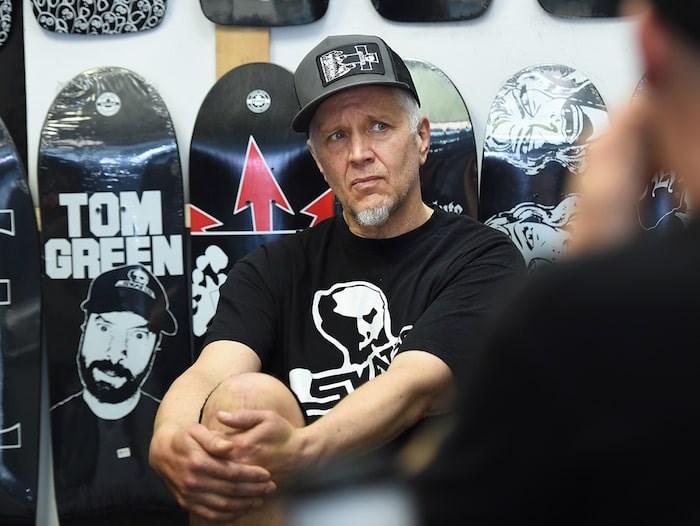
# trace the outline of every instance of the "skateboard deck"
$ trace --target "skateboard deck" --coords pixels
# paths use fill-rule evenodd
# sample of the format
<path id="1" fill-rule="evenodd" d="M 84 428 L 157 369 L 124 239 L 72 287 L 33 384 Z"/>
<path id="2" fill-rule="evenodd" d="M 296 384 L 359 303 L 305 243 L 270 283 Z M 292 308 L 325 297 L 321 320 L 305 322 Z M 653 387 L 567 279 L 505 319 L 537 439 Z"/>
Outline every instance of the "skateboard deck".
<path id="1" fill-rule="evenodd" d="M 602 17 L 606 18 L 619 16 L 620 7 L 623 0 L 538 0 L 541 6 L 548 12 L 553 15 L 562 17 L 583 18 L 598 18 Z"/>
<path id="2" fill-rule="evenodd" d="M 435 2 L 423 0 L 372 0 L 374 7 L 381 16 L 389 20 L 401 22 L 447 22 L 474 19 L 484 14 L 492 0 L 448 0 L 440 2 Z"/>
<path id="3" fill-rule="evenodd" d="M 260 27 L 301 25 L 308 24 L 321 18 L 326 12 L 328 5 L 328 0 L 200 0 L 200 5 L 204 14 L 208 19 L 217 24 L 226 25 Z"/>
<path id="4" fill-rule="evenodd" d="M 25 71 L 22 6 L 23 2 L 16 0 L 0 0 L 0 69 L 1 73 L 0 90 L 0 117 L 13 140 L 15 149 L 18 153 L 23 166 L 27 166 L 26 92 L 25 81 Z"/>
<path id="5" fill-rule="evenodd" d="M 425 202 L 451 212 L 468 215 L 476 219 L 478 215 L 478 179 L 476 147 L 471 119 L 466 105 L 458 90 L 445 73 L 433 64 L 417 59 L 407 59 L 406 63 L 416 86 L 421 103 L 421 107 L 431 123 L 431 144 L 427 160 L 421 169 L 421 183 L 423 198 Z"/>
<path id="6" fill-rule="evenodd" d="M 649 181 L 641 195 L 637 209 L 639 224 L 642 230 L 657 233 L 664 233 L 673 231 L 683 227 L 690 221 L 692 209 L 685 187 L 684 181 L 670 168 L 651 174 L 641 174 L 644 180 Z M 646 78 L 642 77 L 633 94 L 632 98 L 643 96 L 646 85 Z"/>
<path id="7" fill-rule="evenodd" d="M 41 132 L 38 163 L 38 182 L 43 239 L 46 353 L 48 358 L 55 489 L 58 511 L 62 526 L 87 518 L 101 524 L 176 524 L 184 518 L 158 475 L 149 467 L 147 457 L 154 415 L 161 398 L 173 380 L 192 362 L 188 279 L 185 270 L 184 196 L 178 147 L 168 109 L 154 88 L 141 77 L 125 68 L 103 67 L 84 71 L 66 84 L 53 101 Z"/>
<path id="8" fill-rule="evenodd" d="M 40 320 L 41 316 L 41 259 L 39 237 L 33 203 L 28 187 L 26 173 L 6 127 L 0 119 L 0 523 L 23 524 L 34 524 L 36 511 L 40 418 L 41 358 Z"/>
<path id="9" fill-rule="evenodd" d="M 570 233 L 567 226 L 576 210 L 578 195 L 567 192 L 573 178 L 584 169 L 587 144 L 604 130 L 608 123 L 607 110 L 600 94 L 591 81 L 579 71 L 564 65 L 548 64 L 523 69 L 508 80 L 494 98 L 487 120 L 480 186 L 480 217 L 484 223 L 508 234 L 521 251 L 530 270 L 560 261 L 565 255 Z"/>
<path id="10" fill-rule="evenodd" d="M 118 34 L 138 32 L 155 28 L 161 23 L 166 11 L 167 0 L 62 0 L 58 2 L 54 0 L 32 0 L 34 15 L 41 28 L 52 32 L 74 34 Z"/>
<path id="11" fill-rule="evenodd" d="M 217 81 L 203 100 L 196 119 L 191 142 L 189 171 L 193 325 L 196 352 L 200 351 L 204 334 L 218 302 L 218 290 L 235 261 L 262 244 L 313 225 L 334 214 L 334 198 L 306 147 L 306 135 L 291 130 L 291 119 L 298 110 L 292 73 L 280 66 L 268 63 L 253 63 L 234 68 Z"/>

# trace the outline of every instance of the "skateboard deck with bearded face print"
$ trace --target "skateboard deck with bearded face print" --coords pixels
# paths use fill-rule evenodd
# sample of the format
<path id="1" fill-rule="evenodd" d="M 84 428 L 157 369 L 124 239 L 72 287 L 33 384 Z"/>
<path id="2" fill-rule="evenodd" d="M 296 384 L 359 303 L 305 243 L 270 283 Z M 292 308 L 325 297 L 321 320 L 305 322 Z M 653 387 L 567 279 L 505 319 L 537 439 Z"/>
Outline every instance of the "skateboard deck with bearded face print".
<path id="1" fill-rule="evenodd" d="M 66 84 L 53 101 L 41 132 L 38 163 L 38 181 L 43 238 L 46 351 L 48 355 L 54 479 L 58 511 L 62 525 L 90 517 L 101 524 L 178 524 L 184 517 L 160 478 L 148 465 L 147 454 L 156 409 L 169 384 L 192 363 L 188 281 L 186 277 L 183 182 L 178 148 L 170 116 L 163 100 L 147 81 L 125 68 L 103 67 L 82 72 Z"/>
<path id="2" fill-rule="evenodd" d="M 326 12 L 328 5 L 328 0 L 200 0 L 201 9 L 206 17 L 214 23 L 222 25 L 261 27 L 288 26 L 309 24 L 321 18 Z"/>
<path id="3" fill-rule="evenodd" d="M 483 15 L 491 3 L 491 0 L 445 0 L 440 2 L 420 0 L 372 0 L 373 5 L 379 14 L 386 19 L 399 22 L 450 22 L 473 19 Z"/>
<path id="4" fill-rule="evenodd" d="M 620 7 L 624 0 L 538 0 L 541 6 L 548 12 L 553 15 L 561 17 L 582 18 L 607 18 L 620 16 Z"/>
<path id="5" fill-rule="evenodd" d="M 475 219 L 478 217 L 478 178 L 476 148 L 473 129 L 470 116 L 464 101 L 456 87 L 443 71 L 433 64 L 417 59 L 406 59 L 406 64 L 412 76 L 421 104 L 421 108 L 430 121 L 431 131 L 431 142 L 428 157 L 420 172 L 423 199 L 427 204 L 441 208 L 446 211 L 470 216 Z"/>
<path id="6" fill-rule="evenodd" d="M 32 0 L 34 15 L 41 28 L 51 32 L 73 34 L 109 35 L 139 32 L 155 28 L 161 23 L 166 12 L 167 0 Z"/>
<path id="7" fill-rule="evenodd" d="M 587 145 L 607 127 L 608 119 L 606 107 L 596 87 L 581 72 L 564 65 L 549 64 L 523 69 L 508 80 L 495 97 L 487 120 L 480 186 L 480 218 L 482 222 L 508 234 L 521 251 L 530 270 L 561 261 L 566 255 L 570 234 L 569 222 L 574 220 L 579 196 L 569 191 L 573 180 L 584 168 Z"/>
<path id="8" fill-rule="evenodd" d="M 277 65 L 266 63 L 253 63 L 234 68 L 215 83 L 201 104 L 195 123 L 190 150 L 190 215 L 192 278 L 193 328 L 196 352 L 200 351 L 206 329 L 218 303 L 218 290 L 234 263 L 257 246 L 316 224 L 336 213 L 334 197 L 307 149 L 306 134 L 291 130 L 291 120 L 298 110 L 292 73 Z"/>
<path id="9" fill-rule="evenodd" d="M 39 447 L 41 370 L 41 256 L 34 204 L 30 195 L 25 171 L 13 142 L 4 124 L 0 119 L 0 523 L 23 524 L 31 525 L 35 524 Z"/>

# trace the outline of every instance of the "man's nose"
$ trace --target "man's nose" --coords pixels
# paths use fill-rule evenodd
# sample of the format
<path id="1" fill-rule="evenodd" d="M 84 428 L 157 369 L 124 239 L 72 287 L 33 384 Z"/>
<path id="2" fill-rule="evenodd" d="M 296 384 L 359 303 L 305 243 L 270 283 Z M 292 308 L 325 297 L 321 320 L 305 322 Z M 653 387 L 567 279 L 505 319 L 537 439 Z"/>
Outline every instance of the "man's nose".
<path id="1" fill-rule="evenodd" d="M 108 358 L 113 362 L 117 362 L 127 354 L 127 333 L 123 333 L 125 334 L 115 333 L 111 339 L 108 348 Z"/>
<path id="2" fill-rule="evenodd" d="M 350 137 L 350 160 L 354 163 L 364 163 L 374 158 L 374 154 L 371 141 L 365 134 L 355 133 Z"/>

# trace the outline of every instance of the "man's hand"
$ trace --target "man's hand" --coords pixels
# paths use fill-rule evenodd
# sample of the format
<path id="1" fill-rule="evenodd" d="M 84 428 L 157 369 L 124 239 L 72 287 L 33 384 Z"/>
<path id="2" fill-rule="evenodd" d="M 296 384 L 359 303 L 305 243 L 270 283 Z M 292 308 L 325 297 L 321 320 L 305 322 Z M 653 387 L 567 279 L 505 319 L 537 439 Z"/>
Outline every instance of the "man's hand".
<path id="1" fill-rule="evenodd" d="M 233 446 L 230 457 L 243 464 L 252 465 L 265 465 L 275 478 L 286 475 L 303 466 L 304 462 L 302 456 L 304 440 L 302 437 L 304 428 L 297 428 L 276 412 L 272 411 L 246 409 L 248 410 L 221 411 L 216 414 L 220 423 L 228 427 L 237 429 L 238 433 L 227 438 Z"/>
<path id="2" fill-rule="evenodd" d="M 150 461 L 153 467 L 164 479 L 180 506 L 210 521 L 233 521 L 249 511 L 262 505 L 265 497 L 276 489 L 268 471 L 255 465 L 247 465 L 234 460 L 234 444 L 226 434 L 209 430 L 201 424 L 195 424 L 184 430 L 168 431 L 162 428 L 155 434 L 151 443 Z"/>

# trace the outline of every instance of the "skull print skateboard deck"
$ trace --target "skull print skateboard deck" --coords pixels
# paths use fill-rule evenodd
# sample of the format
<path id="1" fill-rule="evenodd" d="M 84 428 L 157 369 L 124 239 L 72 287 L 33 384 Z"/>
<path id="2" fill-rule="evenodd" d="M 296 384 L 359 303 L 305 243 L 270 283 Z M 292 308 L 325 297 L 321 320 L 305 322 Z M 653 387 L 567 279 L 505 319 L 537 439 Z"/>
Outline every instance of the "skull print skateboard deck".
<path id="1" fill-rule="evenodd" d="M 139 32 L 155 28 L 161 23 L 166 11 L 167 0 L 32 0 L 33 12 L 35 17 L 41 28 L 52 32 L 74 34 L 109 35 Z"/>
<path id="2" fill-rule="evenodd" d="M 1 74 L 0 89 L 0 116 L 14 143 L 14 147 L 18 153 L 23 166 L 27 166 L 27 139 L 26 106 L 25 65 L 23 27 L 23 2 L 16 0 L 0 0 L 0 70 Z"/>
<path id="3" fill-rule="evenodd" d="M 55 495 L 61 524 L 79 524 L 87 518 L 101 524 L 176 524 L 185 518 L 158 475 L 148 465 L 148 448 L 156 409 L 168 386 L 192 362 L 188 280 L 186 276 L 184 204 L 180 158 L 174 130 L 166 105 L 153 86 L 131 70 L 115 67 L 100 67 L 78 74 L 61 89 L 50 107 L 41 132 L 38 165 L 38 181 L 43 240 L 46 351 L 48 356 Z"/>

